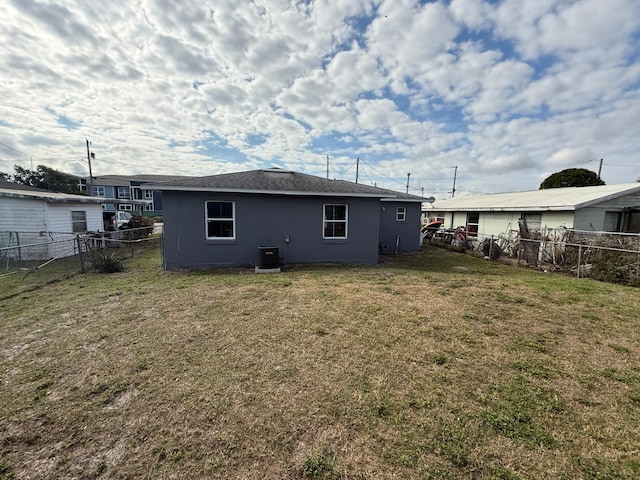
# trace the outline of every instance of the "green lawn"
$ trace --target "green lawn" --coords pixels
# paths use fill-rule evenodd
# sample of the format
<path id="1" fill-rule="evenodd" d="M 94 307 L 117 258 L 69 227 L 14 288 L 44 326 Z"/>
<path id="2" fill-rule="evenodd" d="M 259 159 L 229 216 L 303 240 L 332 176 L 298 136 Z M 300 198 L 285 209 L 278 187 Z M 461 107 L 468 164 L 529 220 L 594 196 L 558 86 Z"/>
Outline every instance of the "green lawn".
<path id="1" fill-rule="evenodd" d="M 79 275 L 0 300 L 0 478 L 89 478 L 407 479 L 599 479 L 640 478 L 640 289 L 566 277 L 486 261 L 429 246 L 418 255 L 391 257 L 378 266 L 356 267 L 322 266 L 287 267 L 280 275 L 257 275 L 248 270 L 163 273 L 157 249 L 125 260 L 126 272 L 108 275 L 94 273 Z"/>

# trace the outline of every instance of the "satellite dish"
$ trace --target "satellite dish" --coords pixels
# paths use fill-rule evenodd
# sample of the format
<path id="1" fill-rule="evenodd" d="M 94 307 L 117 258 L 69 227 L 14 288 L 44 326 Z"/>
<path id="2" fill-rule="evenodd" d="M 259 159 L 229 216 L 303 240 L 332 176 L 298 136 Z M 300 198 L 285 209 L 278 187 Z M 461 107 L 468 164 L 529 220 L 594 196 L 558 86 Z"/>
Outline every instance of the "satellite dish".
<path id="1" fill-rule="evenodd" d="M 435 197 L 429 197 L 424 200 L 432 204 L 436 201 Z"/>

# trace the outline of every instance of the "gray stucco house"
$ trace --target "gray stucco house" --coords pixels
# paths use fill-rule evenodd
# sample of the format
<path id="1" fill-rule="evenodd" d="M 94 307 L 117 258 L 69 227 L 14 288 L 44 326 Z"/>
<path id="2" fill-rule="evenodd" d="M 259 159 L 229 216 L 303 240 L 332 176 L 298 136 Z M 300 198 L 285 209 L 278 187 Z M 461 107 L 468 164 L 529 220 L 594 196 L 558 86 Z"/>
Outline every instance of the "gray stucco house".
<path id="1" fill-rule="evenodd" d="M 375 187 L 339 180 L 331 180 L 301 173 L 273 168 L 243 172 L 177 180 L 148 187 L 163 192 L 163 261 L 166 269 L 201 268 L 216 266 L 247 266 L 260 265 L 261 247 L 276 247 L 280 263 L 331 263 L 376 264 L 380 253 L 417 251 L 420 246 L 420 213 L 422 198 Z"/>

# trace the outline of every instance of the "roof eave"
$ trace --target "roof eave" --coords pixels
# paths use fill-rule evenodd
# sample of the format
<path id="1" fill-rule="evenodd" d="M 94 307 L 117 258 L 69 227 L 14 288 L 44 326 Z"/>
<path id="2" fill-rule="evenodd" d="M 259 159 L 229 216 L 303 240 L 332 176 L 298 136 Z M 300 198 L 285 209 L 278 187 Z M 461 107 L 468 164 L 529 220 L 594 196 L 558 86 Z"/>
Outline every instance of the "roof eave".
<path id="1" fill-rule="evenodd" d="M 381 201 L 386 202 L 404 202 L 417 203 L 421 203 L 425 202 L 425 200 L 421 198 L 413 199 L 413 198 L 391 197 L 386 196 L 388 197 L 383 197 L 382 196 Z"/>
<path id="2" fill-rule="evenodd" d="M 49 203 L 88 203 L 99 204 L 104 203 L 102 200 L 96 197 L 75 197 L 71 198 L 67 197 L 55 197 L 47 195 L 37 195 L 31 194 L 25 191 L 24 193 L 19 193 L 16 190 L 15 193 L 11 192 L 0 192 L 0 196 L 10 198 L 16 198 L 45 201 Z"/>
<path id="3" fill-rule="evenodd" d="M 527 206 L 505 207 L 443 207 L 439 208 L 436 204 L 428 210 L 456 211 L 457 212 L 462 211 L 485 212 L 537 212 L 560 211 L 572 211 L 576 210 L 576 206 L 555 206 L 539 207 Z"/>

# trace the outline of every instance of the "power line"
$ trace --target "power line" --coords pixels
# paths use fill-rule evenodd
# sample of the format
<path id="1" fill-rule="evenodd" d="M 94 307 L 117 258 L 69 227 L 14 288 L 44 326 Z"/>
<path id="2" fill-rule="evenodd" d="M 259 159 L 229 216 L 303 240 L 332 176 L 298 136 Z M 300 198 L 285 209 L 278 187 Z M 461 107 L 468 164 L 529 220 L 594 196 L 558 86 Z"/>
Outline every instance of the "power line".
<path id="1" fill-rule="evenodd" d="M 1 142 L 0 141 L 0 145 L 1 145 L 8 149 L 16 152 L 22 155 L 29 157 L 38 158 L 43 160 L 47 160 L 47 158 L 41 157 L 34 155 L 29 154 L 20 150 L 14 148 Z"/>
<path id="2" fill-rule="evenodd" d="M 605 162 L 604 165 L 609 166 L 627 168 L 636 168 L 637 170 L 638 166 L 636 165 L 628 165 L 612 164 Z"/>
<path id="3" fill-rule="evenodd" d="M 375 181 L 374 183 L 369 176 L 365 171 L 362 164 L 360 169 L 363 174 L 364 174 L 371 184 L 371 185 L 375 185 Z"/>
<path id="4" fill-rule="evenodd" d="M 386 176 L 386 175 L 379 171 L 371 165 L 367 164 L 371 169 L 377 173 L 382 177 L 395 182 L 398 183 L 404 187 L 405 185 L 405 183 L 394 178 Z M 364 164 L 365 162 L 361 160 L 361 163 Z"/>
<path id="5" fill-rule="evenodd" d="M 28 157 L 34 158 L 42 160 L 51 160 L 55 161 L 68 160 L 78 160 L 78 158 L 76 157 L 67 157 L 63 158 L 53 157 L 43 157 L 35 155 L 30 154 L 14 148 L 1 142 L 0 141 L 0 145 L 3 146 L 8 149 L 16 152 Z"/>

